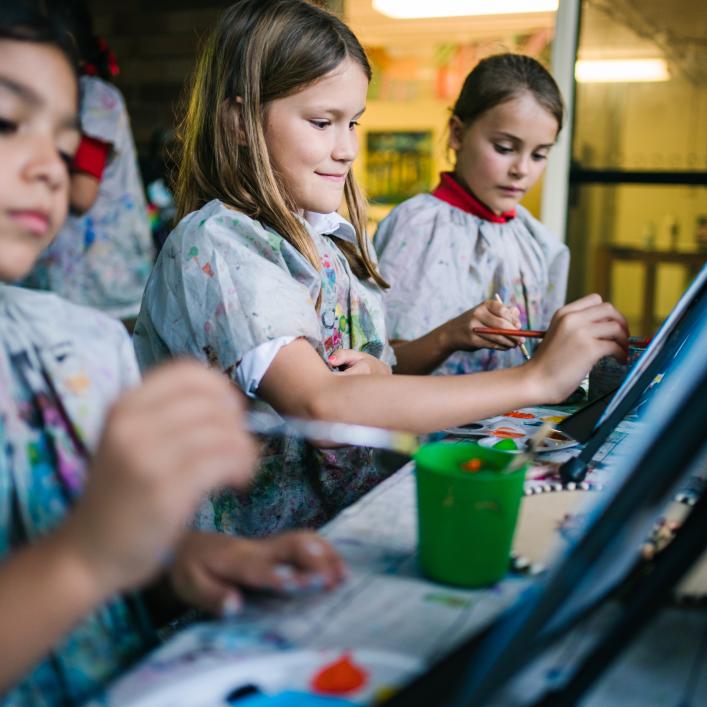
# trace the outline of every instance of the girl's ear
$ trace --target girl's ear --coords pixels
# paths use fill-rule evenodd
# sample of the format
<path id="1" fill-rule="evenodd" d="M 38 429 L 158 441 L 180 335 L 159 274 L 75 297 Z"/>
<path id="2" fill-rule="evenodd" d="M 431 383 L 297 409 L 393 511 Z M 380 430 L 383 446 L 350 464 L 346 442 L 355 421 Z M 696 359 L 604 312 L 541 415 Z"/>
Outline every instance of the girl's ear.
<path id="1" fill-rule="evenodd" d="M 459 117 L 455 115 L 452 115 L 449 120 L 449 148 L 454 151 L 457 151 L 461 149 L 463 140 L 463 135 L 465 130 L 465 126 Z"/>
<path id="2" fill-rule="evenodd" d="M 246 145 L 246 140 L 245 133 L 242 126 L 242 109 L 243 99 L 237 95 L 233 101 L 227 101 L 224 105 L 224 109 L 228 114 L 234 129 L 236 131 L 238 144 L 242 146 Z"/>

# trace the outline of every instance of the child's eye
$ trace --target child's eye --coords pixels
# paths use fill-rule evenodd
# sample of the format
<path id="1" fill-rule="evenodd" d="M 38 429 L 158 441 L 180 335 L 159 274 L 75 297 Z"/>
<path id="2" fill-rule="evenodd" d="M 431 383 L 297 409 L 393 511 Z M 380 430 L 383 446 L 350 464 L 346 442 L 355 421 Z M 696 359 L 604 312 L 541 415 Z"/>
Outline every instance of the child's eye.
<path id="1" fill-rule="evenodd" d="M 505 146 L 498 144 L 494 144 L 494 148 L 497 153 L 504 155 L 508 154 L 512 152 L 513 148 Z"/>
<path id="2" fill-rule="evenodd" d="M 70 168 L 73 162 L 73 155 L 65 151 L 59 150 L 58 153 L 60 158 L 65 164 L 68 170 Z"/>
<path id="3" fill-rule="evenodd" d="M 0 117 L 0 134 L 10 134 L 14 133 L 17 129 L 17 124 L 14 122 Z"/>
<path id="4" fill-rule="evenodd" d="M 327 127 L 330 123 L 330 121 L 326 120 L 319 120 L 313 119 L 309 121 L 309 122 L 317 128 L 319 129 L 323 129 Z"/>
<path id="5" fill-rule="evenodd" d="M 538 162 L 543 161 L 547 159 L 547 154 L 535 153 L 531 156 L 533 160 Z"/>
<path id="6" fill-rule="evenodd" d="M 350 122 L 349 127 L 352 131 L 356 126 L 360 126 L 360 122 L 355 120 Z"/>

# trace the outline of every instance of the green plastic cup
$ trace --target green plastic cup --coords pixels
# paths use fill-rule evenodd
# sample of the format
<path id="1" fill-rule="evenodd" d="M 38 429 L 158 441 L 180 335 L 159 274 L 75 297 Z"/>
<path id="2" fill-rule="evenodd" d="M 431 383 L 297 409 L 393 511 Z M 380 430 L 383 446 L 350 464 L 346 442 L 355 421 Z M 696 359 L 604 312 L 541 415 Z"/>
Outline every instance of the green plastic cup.
<path id="1" fill-rule="evenodd" d="M 492 584 L 504 577 L 508 569 L 513 537 L 517 521 L 527 465 L 507 474 L 502 471 L 513 460 L 514 454 L 486 448 L 472 442 L 437 442 L 424 445 L 415 453 L 418 509 L 418 557 L 422 573 L 434 580 L 463 587 L 480 587 Z M 462 465 L 474 459 L 480 469 L 472 471 L 463 469 Z"/>

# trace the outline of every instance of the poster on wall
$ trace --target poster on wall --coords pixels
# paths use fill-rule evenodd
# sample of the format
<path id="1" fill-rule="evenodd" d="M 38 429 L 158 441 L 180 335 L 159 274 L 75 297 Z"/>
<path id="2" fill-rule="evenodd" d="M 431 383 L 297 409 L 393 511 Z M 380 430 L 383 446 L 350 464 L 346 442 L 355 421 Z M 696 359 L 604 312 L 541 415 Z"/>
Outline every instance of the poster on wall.
<path id="1" fill-rule="evenodd" d="M 367 196 L 372 202 L 382 204 L 397 204 L 408 198 L 431 189 L 433 165 L 432 152 L 432 131 L 371 131 L 366 136 L 367 155 L 366 170 L 366 180 Z"/>

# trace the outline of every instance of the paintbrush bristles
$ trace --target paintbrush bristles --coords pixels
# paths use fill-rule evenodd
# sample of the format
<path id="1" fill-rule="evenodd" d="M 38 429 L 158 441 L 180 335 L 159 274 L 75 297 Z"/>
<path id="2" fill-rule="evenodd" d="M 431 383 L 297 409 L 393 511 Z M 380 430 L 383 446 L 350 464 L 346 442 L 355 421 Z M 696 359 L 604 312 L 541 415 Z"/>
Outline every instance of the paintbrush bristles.
<path id="1" fill-rule="evenodd" d="M 538 430 L 527 442 L 527 451 L 516 456 L 503 471 L 507 473 L 515 471 L 522 467 L 532 459 L 543 442 L 553 430 L 551 422 L 545 422 Z"/>

